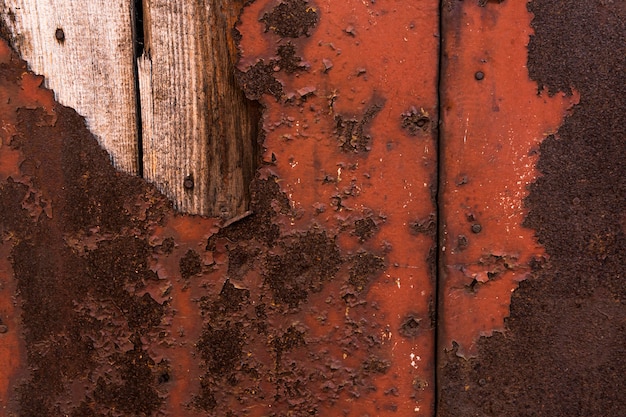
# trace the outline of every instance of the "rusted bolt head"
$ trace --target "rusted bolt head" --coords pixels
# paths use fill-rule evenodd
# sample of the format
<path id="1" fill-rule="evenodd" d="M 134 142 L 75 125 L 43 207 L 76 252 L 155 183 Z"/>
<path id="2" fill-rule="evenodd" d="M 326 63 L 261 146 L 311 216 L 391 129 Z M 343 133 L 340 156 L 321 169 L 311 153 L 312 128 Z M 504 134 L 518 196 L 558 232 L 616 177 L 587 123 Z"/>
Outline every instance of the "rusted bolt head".
<path id="1" fill-rule="evenodd" d="M 482 71 L 477 71 L 475 74 L 475 79 L 481 81 L 479 80 L 483 80 L 485 75 L 484 74 Z"/>
<path id="2" fill-rule="evenodd" d="M 65 40 L 65 35 L 63 29 L 59 28 L 57 28 L 55 32 L 55 39 L 56 37 L 57 41 L 62 42 Z"/>
<path id="3" fill-rule="evenodd" d="M 482 226 L 479 224 L 473 224 L 471 227 L 471 231 L 474 233 L 480 233 L 482 230 Z"/>
<path id="4" fill-rule="evenodd" d="M 8 331 L 8 326 L 7 326 L 3 324 L 1 325 L 0 326 L 0 333 L 7 333 Z"/>
<path id="5" fill-rule="evenodd" d="M 185 176 L 183 183 L 184 188 L 187 190 L 192 190 L 194 187 L 194 181 L 192 176 L 190 175 L 186 177 Z"/>

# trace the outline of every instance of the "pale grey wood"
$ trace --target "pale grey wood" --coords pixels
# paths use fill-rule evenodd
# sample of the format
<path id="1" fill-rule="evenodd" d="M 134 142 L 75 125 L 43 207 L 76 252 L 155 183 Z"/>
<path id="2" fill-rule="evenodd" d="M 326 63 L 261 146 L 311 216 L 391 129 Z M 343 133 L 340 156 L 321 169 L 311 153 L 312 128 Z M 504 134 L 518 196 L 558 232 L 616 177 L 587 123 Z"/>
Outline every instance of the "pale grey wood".
<path id="1" fill-rule="evenodd" d="M 144 177 L 153 182 L 173 201 L 179 210 L 189 213 L 216 216 L 229 219 L 246 212 L 248 204 L 247 186 L 253 174 L 254 160 L 254 141 L 257 119 L 255 115 L 256 109 L 246 101 L 242 93 L 236 88 L 233 71 L 236 52 L 231 32 L 244 0 L 144 0 L 144 20 L 145 52 L 138 62 L 143 134 Z"/>
<path id="2" fill-rule="evenodd" d="M 45 76 L 46 86 L 54 91 L 59 102 L 74 109 L 86 118 L 88 126 L 111 156 L 114 164 L 118 169 L 131 173 L 137 173 L 138 165 L 137 116 L 134 65 L 132 0 L 5 0 L 0 3 L 2 19 L 12 38 L 13 44 L 34 72 Z"/>

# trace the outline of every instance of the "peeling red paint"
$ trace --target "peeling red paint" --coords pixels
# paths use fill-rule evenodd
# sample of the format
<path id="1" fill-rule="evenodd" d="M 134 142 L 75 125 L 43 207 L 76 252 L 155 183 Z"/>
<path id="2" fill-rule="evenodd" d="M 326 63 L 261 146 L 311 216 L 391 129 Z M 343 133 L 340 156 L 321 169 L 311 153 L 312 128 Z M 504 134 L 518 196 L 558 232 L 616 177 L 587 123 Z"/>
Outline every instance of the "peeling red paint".
<path id="1" fill-rule="evenodd" d="M 442 156 L 441 215 L 443 220 L 441 256 L 441 341 L 444 349 L 451 349 L 453 343 L 458 344 L 458 355 L 474 356 L 477 338 L 504 330 L 504 318 L 508 316 L 511 294 L 530 272 L 530 265 L 546 256 L 544 250 L 536 241 L 533 230 L 522 227 L 526 212 L 524 200 L 528 193 L 528 187 L 537 177 L 538 146 L 545 137 L 556 132 L 567 112 L 579 99 L 578 93 L 569 96 L 563 93 L 551 96 L 545 91 L 538 91 L 537 83 L 530 80 L 526 66 L 531 14 L 527 11 L 525 2 L 487 3 L 483 8 L 476 2 L 450 2 L 444 13 L 444 61 L 442 85 Z"/>
<path id="2" fill-rule="evenodd" d="M 306 11 L 318 13 L 316 24 L 309 26 L 305 36 L 280 38 L 279 31 L 265 24 L 268 15 L 280 4 L 298 7 L 299 2 L 256 1 L 245 9 L 240 23 L 242 59 L 239 64 L 245 90 L 251 95 L 258 95 L 259 88 L 247 74 L 258 74 L 261 68 L 268 68 L 282 90 L 278 93 L 276 84 L 267 78 L 265 94 L 261 99 L 264 106 L 263 126 L 265 131 L 262 177 L 277 176 L 281 190 L 287 194 L 294 216 L 286 219 L 280 228 L 286 233 L 306 229 L 315 224 L 336 235 L 341 251 L 356 257 L 362 250 L 384 259 L 384 267 L 362 295 L 349 295 L 376 308 L 346 308 L 345 314 L 335 313 L 327 319 L 330 325 L 343 326 L 346 320 L 368 322 L 381 341 L 381 353 L 389 362 L 388 370 L 370 381 L 373 390 L 357 402 L 344 392 L 332 405 L 320 404 L 323 415 L 341 410 L 344 415 L 381 414 L 396 410 L 401 415 L 432 415 L 434 399 L 433 366 L 434 330 L 431 323 L 435 285 L 429 255 L 435 244 L 434 229 L 421 233 L 412 233 L 410 224 L 433 217 L 436 168 L 438 33 L 438 3 L 434 1 L 416 4 L 398 1 L 382 3 L 356 1 L 334 2 L 303 2 Z M 354 368 L 367 351 L 337 346 L 326 354 L 340 366 Z M 408 112 L 422 115 L 417 130 L 407 131 L 403 117 Z M 295 66 L 281 62 L 280 47 L 295 48 Z M 408 316 L 416 318 L 414 325 L 420 329 L 409 337 L 401 335 Z M 335 297 L 346 292 L 338 288 Z"/>
<path id="3" fill-rule="evenodd" d="M 173 313 L 167 324 L 167 335 L 164 342 L 153 348 L 153 357 L 166 359 L 169 364 L 167 374 L 168 381 L 172 377 L 173 382 L 169 391 L 165 408 L 167 415 L 178 416 L 191 416 L 199 414 L 190 406 L 193 400 L 192 394 L 200 390 L 200 378 L 202 374 L 201 364 L 196 354 L 195 342 L 201 337 L 203 320 L 200 311 L 196 305 L 197 298 L 203 293 L 202 282 L 196 279 L 191 280 L 180 277 L 180 261 L 189 250 L 204 253 L 207 239 L 217 232 L 217 219 L 208 219 L 197 216 L 185 216 L 170 214 L 164 221 L 162 226 L 156 227 L 151 238 L 152 242 L 155 246 L 163 246 L 168 239 L 175 243 L 171 250 L 165 250 L 154 258 L 152 267 L 158 274 L 160 278 L 167 280 L 160 288 L 157 300 L 170 301 Z M 204 258 L 202 267 L 211 265 L 211 259 Z"/>

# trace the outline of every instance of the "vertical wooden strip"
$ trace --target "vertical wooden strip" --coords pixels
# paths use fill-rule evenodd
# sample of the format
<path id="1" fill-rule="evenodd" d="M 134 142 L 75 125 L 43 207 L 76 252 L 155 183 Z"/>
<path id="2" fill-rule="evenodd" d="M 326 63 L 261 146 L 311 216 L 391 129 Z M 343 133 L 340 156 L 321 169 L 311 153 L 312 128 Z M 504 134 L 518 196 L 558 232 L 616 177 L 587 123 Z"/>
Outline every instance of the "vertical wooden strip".
<path id="1" fill-rule="evenodd" d="M 154 182 L 171 199 L 179 210 L 189 213 L 230 218 L 245 211 L 249 203 L 247 188 L 254 171 L 254 139 L 257 120 L 256 111 L 237 88 L 234 78 L 234 63 L 236 52 L 231 31 L 244 1 L 228 2 L 221 0 L 208 0 L 197 2 L 186 0 L 167 1 L 149 0 L 144 3 L 145 56 L 140 59 L 140 88 L 144 134 L 144 172 L 147 179 Z M 151 77 L 145 73 L 149 64 Z"/>
<path id="2" fill-rule="evenodd" d="M 74 109 L 86 118 L 90 130 L 97 136 L 100 143 L 110 154 L 116 168 L 131 173 L 138 173 L 137 142 L 136 97 L 133 66 L 134 62 L 132 11 L 131 2 L 120 0 L 81 0 L 60 2 L 51 0 L 7 0 L 2 3 L 1 10 L 3 23 L 14 46 L 30 66 L 33 71 L 46 77 L 46 86 L 54 90 L 58 101 Z"/>

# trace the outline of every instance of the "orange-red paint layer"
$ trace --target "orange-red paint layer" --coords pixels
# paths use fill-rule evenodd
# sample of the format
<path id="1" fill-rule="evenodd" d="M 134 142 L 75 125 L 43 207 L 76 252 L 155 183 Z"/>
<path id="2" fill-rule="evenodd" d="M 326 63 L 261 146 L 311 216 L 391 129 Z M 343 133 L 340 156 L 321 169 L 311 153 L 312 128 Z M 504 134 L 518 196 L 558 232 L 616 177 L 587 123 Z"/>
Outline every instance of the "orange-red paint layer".
<path id="1" fill-rule="evenodd" d="M 530 264 L 545 255 L 543 248 L 537 243 L 533 231 L 522 226 L 526 213 L 524 205 L 528 185 L 535 180 L 538 145 L 547 135 L 556 132 L 568 110 L 578 102 L 578 96 L 561 94 L 550 97 L 545 91 L 539 91 L 536 83 L 530 80 L 526 66 L 531 16 L 524 1 L 489 2 L 482 8 L 475 2 L 452 2 L 443 9 L 444 64 L 442 78 L 442 146 L 440 202 L 442 220 L 441 245 L 440 341 L 444 349 L 451 349 L 454 342 L 458 345 L 458 355 L 475 355 L 476 339 L 504 329 L 504 318 L 508 316 L 511 294 L 530 272 Z"/>
<path id="2" fill-rule="evenodd" d="M 330 315 L 323 326 L 315 325 L 313 317 L 305 319 L 312 332 L 325 333 L 348 320 L 370 322 L 380 337 L 385 357 L 391 361 L 388 371 L 373 378 L 371 392 L 358 399 L 343 391 L 333 404 L 320 404 L 320 415 L 365 415 L 432 415 L 434 399 L 434 330 L 431 324 L 434 302 L 434 277 L 430 272 L 435 257 L 429 257 L 434 246 L 435 214 L 433 192 L 436 170 L 438 35 L 438 2 L 311 1 L 305 4 L 306 11 L 317 13 L 317 23 L 298 37 L 283 36 L 289 28 L 275 27 L 270 15 L 281 5 L 298 5 L 299 1 L 258 0 L 244 10 L 239 28 L 242 33 L 240 71 L 251 73 L 254 66 L 269 65 L 273 76 L 281 84 L 282 92 L 277 95 L 275 85 L 261 100 L 264 106 L 263 126 L 265 133 L 262 176 L 277 176 L 280 187 L 287 195 L 295 215 L 283 222 L 282 230 L 289 234 L 316 224 L 336 236 L 339 246 L 346 253 L 356 255 L 362 250 L 384 257 L 385 266 L 363 299 L 377 308 L 351 309 L 348 305 L 343 314 Z M 353 367 L 362 360 L 365 349 L 338 345 L 326 353 L 338 363 Z M 294 48 L 296 68 L 290 68 L 284 57 L 284 47 Z M 419 327 L 414 335 L 403 335 L 403 325 Z M 365 234 L 359 238 L 358 231 L 362 225 Z"/>
<path id="3" fill-rule="evenodd" d="M 160 302 L 165 302 L 171 306 L 172 313 L 165 324 L 165 334 L 161 343 L 151 345 L 152 357 L 167 361 L 174 382 L 168 392 L 163 410 L 167 415 L 184 417 L 203 415 L 200 411 L 193 408 L 193 399 L 200 389 L 200 382 L 203 371 L 197 352 L 195 343 L 202 336 L 203 318 L 197 306 L 198 297 L 205 292 L 202 287 L 203 281 L 196 279 L 191 280 L 181 277 L 180 268 L 180 260 L 190 251 L 203 254 L 208 238 L 216 232 L 218 219 L 177 215 L 172 213 L 164 219 L 163 225 L 155 227 L 151 239 L 153 245 L 162 245 L 168 239 L 176 242 L 171 251 L 154 257 L 152 267 L 162 281 L 157 294 L 151 294 L 153 298 Z M 201 268 L 206 269 L 213 261 L 210 253 L 201 260 Z M 218 284 L 223 284 L 223 279 Z"/>

